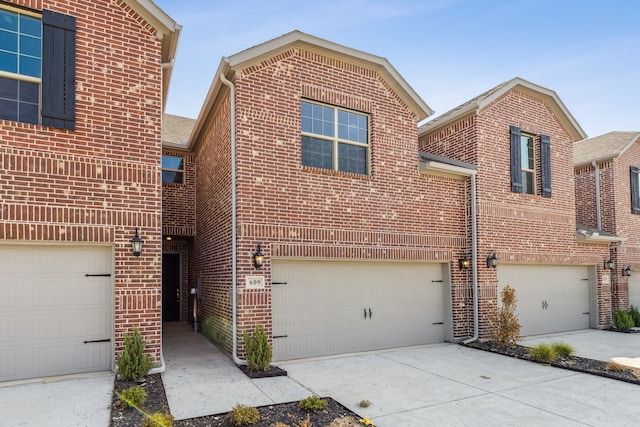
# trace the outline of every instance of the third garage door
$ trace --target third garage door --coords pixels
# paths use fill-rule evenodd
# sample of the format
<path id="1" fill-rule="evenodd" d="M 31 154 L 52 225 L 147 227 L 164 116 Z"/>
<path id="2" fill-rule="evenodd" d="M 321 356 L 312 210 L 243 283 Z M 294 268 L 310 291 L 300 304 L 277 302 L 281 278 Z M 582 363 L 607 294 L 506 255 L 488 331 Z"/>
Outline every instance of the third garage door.
<path id="1" fill-rule="evenodd" d="M 282 360 L 430 343 L 445 341 L 445 293 L 442 264 L 398 262 L 355 262 L 274 260 L 272 268 L 272 296 L 273 342 L 274 360 Z"/>
<path id="2" fill-rule="evenodd" d="M 517 306 L 517 311 L 521 328 L 520 334 L 524 336 L 589 328 L 591 312 L 590 301 L 590 266 L 526 265 L 499 265 L 498 270 L 498 299 L 502 290 L 507 284 L 516 290 Z"/>

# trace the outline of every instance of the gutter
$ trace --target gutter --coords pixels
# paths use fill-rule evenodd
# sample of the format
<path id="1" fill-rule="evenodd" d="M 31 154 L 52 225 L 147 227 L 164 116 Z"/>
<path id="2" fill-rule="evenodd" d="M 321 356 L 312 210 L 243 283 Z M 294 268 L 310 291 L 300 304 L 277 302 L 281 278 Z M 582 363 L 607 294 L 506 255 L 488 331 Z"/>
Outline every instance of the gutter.
<path id="1" fill-rule="evenodd" d="M 246 360 L 240 359 L 237 355 L 237 349 L 238 345 L 237 340 L 237 217 L 237 192 L 236 183 L 237 179 L 236 174 L 236 129 L 235 118 L 236 98 L 235 87 L 232 82 L 227 79 L 223 73 L 219 73 L 220 81 L 230 89 L 230 101 L 231 105 L 230 109 L 231 133 L 231 176 L 232 180 L 231 184 L 232 204 L 232 357 L 235 364 L 242 365 L 247 365 Z"/>
<path id="2" fill-rule="evenodd" d="M 478 303 L 478 274 L 477 241 L 477 211 L 476 188 L 476 173 L 470 176 L 471 180 L 471 212 L 472 250 L 472 280 L 473 302 L 473 312 L 474 334 L 473 336 L 463 341 L 463 344 L 468 344 L 479 339 L 479 326 Z"/>

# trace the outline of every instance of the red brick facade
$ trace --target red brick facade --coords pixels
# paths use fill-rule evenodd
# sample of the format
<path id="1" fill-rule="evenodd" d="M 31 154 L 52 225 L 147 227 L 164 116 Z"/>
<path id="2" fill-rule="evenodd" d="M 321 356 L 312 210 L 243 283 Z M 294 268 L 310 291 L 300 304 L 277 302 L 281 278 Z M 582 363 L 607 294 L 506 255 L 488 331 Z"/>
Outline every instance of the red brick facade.
<path id="1" fill-rule="evenodd" d="M 0 241 L 6 242 L 108 244 L 113 246 L 115 299 L 114 354 L 122 348 L 123 335 L 138 325 L 147 343 L 147 349 L 157 363 L 160 359 L 161 347 L 160 285 L 161 279 L 161 188 L 160 181 L 162 89 L 161 44 L 155 28 L 148 24 L 123 1 L 90 0 L 27 0 L 10 2 L 37 11 L 47 9 L 75 16 L 77 21 L 76 44 L 76 129 L 71 131 L 0 120 L 0 192 L 2 199 L 0 214 Z M 130 242 L 137 226 L 144 241 L 143 253 L 137 258 L 132 255 Z"/>

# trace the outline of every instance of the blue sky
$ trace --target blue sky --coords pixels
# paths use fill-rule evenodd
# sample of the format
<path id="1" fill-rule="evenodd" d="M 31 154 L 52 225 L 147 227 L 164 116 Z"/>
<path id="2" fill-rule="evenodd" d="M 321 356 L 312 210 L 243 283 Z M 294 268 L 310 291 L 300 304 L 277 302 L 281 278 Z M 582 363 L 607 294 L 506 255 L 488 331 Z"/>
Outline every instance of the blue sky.
<path id="1" fill-rule="evenodd" d="M 640 2 L 633 0 L 379 0 L 323 1 L 319 2 L 247 0 L 240 2 L 212 0 L 154 0 L 158 5 L 183 27 L 166 112 L 196 118 L 221 59 L 296 29 L 359 50 L 386 58 L 436 113 L 432 118 L 511 78 L 518 76 L 555 91 L 589 136 L 595 136 L 615 130 L 640 132 Z"/>

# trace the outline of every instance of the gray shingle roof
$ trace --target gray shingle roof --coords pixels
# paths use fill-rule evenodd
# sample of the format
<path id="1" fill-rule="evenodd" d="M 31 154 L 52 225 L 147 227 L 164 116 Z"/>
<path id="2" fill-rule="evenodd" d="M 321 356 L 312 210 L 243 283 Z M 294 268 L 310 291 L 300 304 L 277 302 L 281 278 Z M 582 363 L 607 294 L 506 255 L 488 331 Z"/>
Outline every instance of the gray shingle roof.
<path id="1" fill-rule="evenodd" d="M 611 159 L 619 156 L 625 152 L 640 136 L 640 132 L 622 132 L 616 131 L 595 137 L 575 142 L 573 148 L 573 154 L 574 166 L 578 166 L 590 163 L 594 161 L 599 161 Z"/>
<path id="2" fill-rule="evenodd" d="M 186 146 L 195 123 L 194 119 L 168 114 L 164 114 L 163 119 L 161 137 L 163 144 L 178 145 L 182 145 Z"/>

